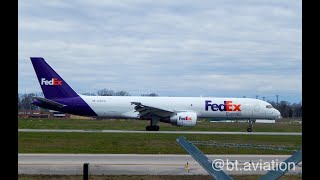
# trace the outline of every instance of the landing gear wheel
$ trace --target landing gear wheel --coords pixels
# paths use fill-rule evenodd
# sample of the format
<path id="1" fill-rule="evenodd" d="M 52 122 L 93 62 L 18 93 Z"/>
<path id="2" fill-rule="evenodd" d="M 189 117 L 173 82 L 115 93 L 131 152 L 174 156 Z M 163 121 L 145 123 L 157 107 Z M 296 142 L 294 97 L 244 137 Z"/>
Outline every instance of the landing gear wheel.
<path id="1" fill-rule="evenodd" d="M 151 130 L 152 126 L 146 126 L 146 131 L 151 131 L 152 129 Z"/>
<path id="2" fill-rule="evenodd" d="M 153 131 L 159 131 L 159 126 L 151 126 L 153 127 Z"/>
<path id="3" fill-rule="evenodd" d="M 159 131 L 160 127 L 159 129 L 159 126 L 146 126 L 146 131 Z"/>
<path id="4" fill-rule="evenodd" d="M 252 132 L 252 128 L 248 127 L 250 128 L 247 128 L 247 132 Z"/>

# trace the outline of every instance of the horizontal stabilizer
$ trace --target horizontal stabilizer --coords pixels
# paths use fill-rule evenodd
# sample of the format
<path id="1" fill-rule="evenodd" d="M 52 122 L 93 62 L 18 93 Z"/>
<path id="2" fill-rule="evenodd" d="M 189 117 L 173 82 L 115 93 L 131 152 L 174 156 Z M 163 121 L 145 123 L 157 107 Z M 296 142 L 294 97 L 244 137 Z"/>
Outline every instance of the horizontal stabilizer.
<path id="1" fill-rule="evenodd" d="M 65 107 L 66 105 L 56 102 L 55 101 L 44 98 L 38 97 L 34 97 L 34 98 L 42 103 L 52 106 L 55 106 L 59 108 Z"/>

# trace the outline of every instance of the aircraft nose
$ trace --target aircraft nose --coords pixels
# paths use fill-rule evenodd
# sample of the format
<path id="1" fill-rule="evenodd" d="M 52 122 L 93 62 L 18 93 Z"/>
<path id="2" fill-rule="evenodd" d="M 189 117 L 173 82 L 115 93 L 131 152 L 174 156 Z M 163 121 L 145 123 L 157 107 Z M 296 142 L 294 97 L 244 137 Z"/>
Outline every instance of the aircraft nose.
<path id="1" fill-rule="evenodd" d="M 275 115 L 276 113 L 276 119 L 278 119 L 282 118 L 281 115 L 281 114 L 278 110 L 274 110 L 276 111 Z"/>

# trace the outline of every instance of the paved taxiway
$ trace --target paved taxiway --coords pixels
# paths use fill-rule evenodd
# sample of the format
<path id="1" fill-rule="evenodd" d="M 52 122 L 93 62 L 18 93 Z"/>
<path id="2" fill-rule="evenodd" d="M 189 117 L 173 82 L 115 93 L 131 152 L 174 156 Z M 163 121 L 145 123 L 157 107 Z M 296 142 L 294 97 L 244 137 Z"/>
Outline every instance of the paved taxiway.
<path id="1" fill-rule="evenodd" d="M 223 134 L 228 135 L 226 134 L 235 135 L 298 135 L 302 135 L 302 133 L 300 132 L 233 132 L 213 131 L 143 131 L 123 130 L 76 130 L 68 129 L 70 130 L 62 129 L 18 129 L 18 132 L 82 132 L 93 133 L 91 132 L 100 133 L 146 133 L 165 134 Z"/>
<path id="2" fill-rule="evenodd" d="M 18 174 L 31 174 L 80 175 L 82 174 L 83 167 L 83 163 L 89 163 L 89 173 L 97 175 L 107 174 L 111 175 L 189 175 L 199 174 L 200 175 L 209 175 L 190 155 L 153 155 L 145 154 L 141 155 L 135 154 L 18 154 Z M 226 172 L 229 174 L 265 174 L 265 171 L 255 171 L 252 166 L 251 171 L 239 170 L 243 166 L 245 162 L 257 163 L 272 162 L 281 162 L 289 157 L 289 155 L 207 155 L 211 159 L 222 159 L 226 162 L 227 158 L 229 162 L 239 161 L 238 171 L 235 170 Z M 290 174 L 294 174 L 301 173 L 302 165 L 301 161 L 296 167 L 288 172 Z M 189 164 L 188 168 L 185 167 L 186 163 Z"/>

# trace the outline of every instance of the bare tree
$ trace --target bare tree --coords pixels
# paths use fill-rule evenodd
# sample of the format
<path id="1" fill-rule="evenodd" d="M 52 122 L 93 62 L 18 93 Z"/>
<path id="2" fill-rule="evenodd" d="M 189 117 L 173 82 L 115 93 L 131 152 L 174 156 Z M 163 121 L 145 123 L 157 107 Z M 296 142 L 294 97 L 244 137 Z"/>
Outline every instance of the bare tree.
<path id="1" fill-rule="evenodd" d="M 96 96 L 96 94 L 95 93 L 87 92 L 85 93 L 81 93 L 81 94 L 89 96 Z"/>
<path id="2" fill-rule="evenodd" d="M 113 90 L 108 90 L 105 88 L 97 91 L 97 95 L 102 96 L 114 96 L 115 94 Z"/>
<path id="3" fill-rule="evenodd" d="M 30 93 L 28 94 L 23 94 L 21 97 L 21 109 L 28 110 L 34 110 L 38 109 L 38 107 L 32 104 L 33 98 L 34 97 L 37 95 L 34 93 Z"/>
<path id="4" fill-rule="evenodd" d="M 270 104 L 278 110 L 280 111 L 282 117 L 286 118 L 291 117 L 299 118 L 302 117 L 302 104 L 301 102 L 296 104 L 297 103 L 291 104 L 286 101 L 280 101 L 280 103 L 273 102 L 268 101 Z"/>
<path id="5" fill-rule="evenodd" d="M 33 104 L 32 103 L 34 99 L 34 97 L 44 97 L 43 93 L 41 92 L 38 92 L 34 93 L 27 93 L 20 95 L 22 94 L 18 94 L 18 109 L 21 110 L 21 109 L 26 110 L 34 110 L 43 109 L 36 106 Z"/>
<path id="6" fill-rule="evenodd" d="M 22 105 L 21 104 L 21 99 L 19 93 L 18 96 L 18 109 L 21 109 Z"/>
<path id="7" fill-rule="evenodd" d="M 102 96 L 129 96 L 131 95 L 127 92 L 122 90 L 120 91 L 114 92 L 113 90 L 109 90 L 105 88 L 97 91 L 97 95 Z"/>
<path id="8" fill-rule="evenodd" d="M 127 92 L 122 90 L 123 91 L 118 91 L 114 94 L 117 96 L 129 96 L 131 95 Z"/>
<path id="9" fill-rule="evenodd" d="M 151 93 L 149 94 L 141 94 L 141 96 L 150 96 L 155 97 L 159 95 L 155 93 Z"/>

